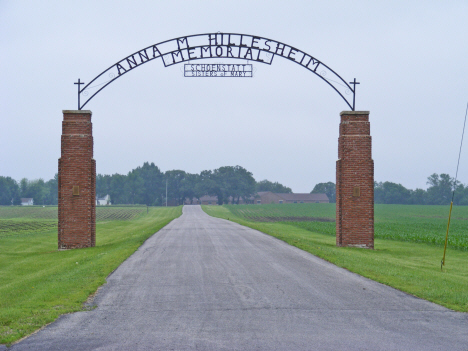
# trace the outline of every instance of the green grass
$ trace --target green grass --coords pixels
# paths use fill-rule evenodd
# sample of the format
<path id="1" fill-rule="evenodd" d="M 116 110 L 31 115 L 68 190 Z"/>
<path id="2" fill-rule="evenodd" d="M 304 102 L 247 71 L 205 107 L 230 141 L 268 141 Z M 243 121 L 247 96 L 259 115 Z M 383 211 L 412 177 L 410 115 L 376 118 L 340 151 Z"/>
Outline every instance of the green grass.
<path id="1" fill-rule="evenodd" d="M 135 212 L 136 207 L 124 208 L 97 208 L 98 213 L 102 210 L 101 220 L 97 224 L 97 242 L 94 248 L 63 251 L 57 251 L 57 237 L 56 218 L 56 207 L 10 208 L 0 207 L 0 228 L 7 227 L 0 235 L 0 343 L 9 344 L 53 321 L 62 314 L 83 310 L 83 304 L 91 294 L 95 293 L 98 287 L 105 283 L 106 277 L 137 249 L 145 240 L 176 217 L 181 216 L 181 207 L 157 208 L 150 208 L 146 215 L 146 207 L 140 208 Z M 52 226 L 40 226 L 41 222 Z"/>
<path id="2" fill-rule="evenodd" d="M 445 240 L 449 206 L 396 205 L 375 205 L 375 238 L 432 244 L 442 246 Z M 233 215 L 252 221 L 261 221 L 282 222 L 314 232 L 336 236 L 335 217 L 335 204 L 272 204 L 270 205 L 233 205 L 227 206 Z M 448 247 L 468 251 L 468 206 L 454 206 L 452 214 Z M 320 221 L 326 219 L 330 222 Z"/>
<path id="3" fill-rule="evenodd" d="M 443 246 L 431 242 L 430 238 L 436 235 L 438 221 L 447 221 L 442 216 L 447 208 L 436 206 L 417 206 L 377 205 L 375 211 L 376 224 L 386 224 L 389 229 L 386 233 L 392 240 L 375 238 L 375 250 L 336 247 L 335 235 L 331 235 L 328 225 L 334 226 L 334 222 L 313 222 L 310 228 L 306 222 L 274 222 L 256 221 L 255 217 L 259 218 L 269 216 L 284 217 L 285 212 L 290 217 L 321 217 L 334 216 L 333 204 L 285 204 L 281 205 L 247 205 L 201 206 L 206 213 L 215 217 L 224 218 L 252 228 L 273 236 L 290 244 L 358 274 L 422 298 L 458 311 L 468 312 L 468 254 L 465 250 L 466 238 L 463 234 L 463 222 L 467 217 L 468 209 L 458 207 L 454 214 L 455 220 L 459 221 L 458 234 L 462 243 L 462 247 L 448 249 L 444 271 L 440 271 L 440 263 L 443 253 Z M 431 229 L 434 233 L 425 234 L 425 228 L 421 223 L 435 225 Z M 445 229 L 443 224 L 438 236 L 445 237 Z M 325 230 L 321 230 L 320 225 L 325 225 Z M 284 209 L 278 209 L 282 205 Z M 318 228 L 315 232 L 312 228 Z"/>
<path id="4" fill-rule="evenodd" d="M 57 206 L 48 206 L 44 207 L 40 206 L 0 206 L 0 219 L 8 219 L 12 218 L 19 219 L 17 218 L 34 219 L 58 219 L 58 210 Z"/>
<path id="5" fill-rule="evenodd" d="M 39 220 L 53 220 L 57 221 L 58 217 L 58 206 L 0 206 L 0 219 L 19 219 L 30 220 L 34 219 Z M 96 211 L 96 217 L 97 221 L 110 220 L 127 220 L 132 219 L 146 212 L 148 208 L 145 206 L 97 206 Z"/>

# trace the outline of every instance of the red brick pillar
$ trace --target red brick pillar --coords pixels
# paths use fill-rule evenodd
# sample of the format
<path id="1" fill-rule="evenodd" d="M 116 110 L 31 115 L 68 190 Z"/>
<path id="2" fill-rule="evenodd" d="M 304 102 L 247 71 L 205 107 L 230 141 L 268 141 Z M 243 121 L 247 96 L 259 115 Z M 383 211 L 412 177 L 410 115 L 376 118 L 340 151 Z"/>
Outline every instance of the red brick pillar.
<path id="1" fill-rule="evenodd" d="M 369 115 L 369 111 L 343 111 L 341 117 L 340 132 L 338 142 L 338 159 L 336 167 L 336 240 L 337 246 L 347 246 L 367 248 L 374 248 L 374 165 L 372 160 Z"/>
<path id="2" fill-rule="evenodd" d="M 90 247 L 95 246 L 96 178 L 96 164 L 93 158 L 93 139 L 92 135 L 91 110 L 64 110 L 63 115 L 61 145 L 61 157 L 58 162 L 58 249 L 68 249 Z"/>

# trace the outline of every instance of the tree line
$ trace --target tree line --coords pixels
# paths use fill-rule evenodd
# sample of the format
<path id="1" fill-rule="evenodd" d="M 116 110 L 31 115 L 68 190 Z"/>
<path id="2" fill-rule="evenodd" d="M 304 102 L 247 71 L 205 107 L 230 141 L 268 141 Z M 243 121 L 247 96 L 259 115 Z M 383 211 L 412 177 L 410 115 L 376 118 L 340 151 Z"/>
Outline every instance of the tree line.
<path id="1" fill-rule="evenodd" d="M 463 184 L 446 174 L 437 174 L 435 173 L 427 178 L 428 189 L 424 189 L 418 188 L 414 190 L 409 189 L 398 183 L 388 182 L 374 182 L 374 200 L 376 204 L 408 204 L 431 205 L 446 205 L 451 203 L 453 191 L 455 190 L 455 195 L 453 200 L 455 205 L 468 205 L 468 185 Z M 331 202 L 336 202 L 336 186 L 332 181 L 327 183 L 318 183 L 310 193 L 326 193 Z"/>
<path id="2" fill-rule="evenodd" d="M 403 185 L 390 182 L 376 182 L 374 186 L 374 193 L 375 203 L 386 204 L 410 204 L 433 205 L 446 205 L 451 203 L 453 191 L 455 191 L 455 195 L 453 201 L 455 205 L 468 205 L 468 185 L 463 184 L 446 174 L 437 174 L 435 173 L 427 178 L 427 190 L 418 188 L 414 190 L 405 188 Z"/>
<path id="3" fill-rule="evenodd" d="M 96 191 L 99 198 L 109 194 L 113 204 L 144 204 L 154 206 L 164 205 L 166 200 L 166 183 L 167 185 L 167 201 L 174 205 L 182 204 L 187 199 L 192 200 L 206 195 L 217 196 L 219 204 L 231 202 L 238 203 L 242 199 L 249 199 L 259 191 L 292 192 L 290 188 L 286 187 L 279 183 L 266 180 L 256 182 L 251 172 L 240 166 L 226 166 L 213 170 L 205 170 L 197 174 L 188 173 L 182 170 L 172 170 L 163 172 L 153 163 L 146 162 L 142 166 L 132 170 L 126 175 L 117 174 L 109 175 L 98 175 L 96 181 Z"/>
<path id="4" fill-rule="evenodd" d="M 160 206 L 166 203 L 166 182 L 167 184 L 167 201 L 172 205 L 178 205 L 183 203 L 185 199 L 199 198 L 204 195 L 217 196 L 219 204 L 231 202 L 238 203 L 242 199 L 246 199 L 248 203 L 256 193 L 262 191 L 271 191 L 277 193 L 292 193 L 291 188 L 268 180 L 256 181 L 253 177 L 252 173 L 239 166 L 226 166 L 213 170 L 205 170 L 196 175 L 180 170 L 171 170 L 163 172 L 153 163 L 146 162 L 142 166 L 132 170 L 125 175 L 121 174 L 106 175 L 98 174 L 96 181 L 96 193 L 99 198 L 109 194 L 112 204 L 143 204 L 151 206 Z M 434 174 L 427 178 L 428 189 L 407 189 L 403 185 L 387 181 L 374 183 L 374 198 L 376 204 L 403 204 L 444 205 L 450 203 L 453 190 L 455 189 L 454 205 L 468 205 L 468 186 L 456 181 L 447 174 Z M 57 205 L 58 201 L 58 174 L 47 182 L 42 179 L 34 180 L 22 179 L 18 182 L 10 177 L 0 176 L 0 205 L 19 205 L 22 198 L 34 198 L 34 205 Z M 336 187 L 334 182 L 317 183 L 310 193 L 325 193 L 332 202 L 336 202 Z"/>
<path id="5" fill-rule="evenodd" d="M 227 166 L 212 170 L 205 170 L 197 174 L 188 173 L 182 170 L 171 170 L 163 172 L 153 163 L 146 162 L 142 166 L 132 170 L 125 175 L 121 174 L 106 175 L 98 174 L 96 178 L 96 195 L 101 198 L 109 194 L 112 204 L 143 204 L 151 206 L 160 206 L 166 203 L 166 183 L 167 185 L 167 201 L 172 205 L 178 205 L 183 203 L 185 199 L 199 198 L 204 195 L 217 196 L 220 204 L 231 202 L 239 203 L 240 199 L 250 199 L 257 191 L 292 192 L 291 188 L 284 186 L 280 183 L 267 180 L 256 182 L 251 173 L 242 167 L 238 166 Z M 46 182 L 42 179 L 34 180 L 22 179 L 19 183 L 10 177 L 0 176 L 0 205 L 21 205 L 21 198 L 34 198 L 34 205 L 57 205 L 58 199 L 58 174 L 54 178 Z"/>
<path id="6" fill-rule="evenodd" d="M 23 178 L 18 182 L 10 177 L 6 177 L 0 176 L 0 205 L 21 205 L 21 198 L 34 198 L 34 205 L 57 205 L 58 201 L 58 175 L 56 174 L 54 178 L 47 181 L 42 180 L 44 179 L 30 180 Z"/>

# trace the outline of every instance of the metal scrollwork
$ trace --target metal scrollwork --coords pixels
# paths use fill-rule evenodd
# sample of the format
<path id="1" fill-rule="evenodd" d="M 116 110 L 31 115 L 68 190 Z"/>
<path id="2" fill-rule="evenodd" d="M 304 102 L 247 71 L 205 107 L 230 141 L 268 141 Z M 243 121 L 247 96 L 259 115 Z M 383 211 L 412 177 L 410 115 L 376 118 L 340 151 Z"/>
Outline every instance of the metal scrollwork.
<path id="1" fill-rule="evenodd" d="M 355 78 L 353 82 L 348 83 L 335 72 L 321 61 L 310 55 L 294 47 L 278 41 L 253 35 L 217 32 L 217 33 L 198 34 L 175 38 L 146 47 L 122 59 L 99 74 L 86 85 L 79 80 L 74 84 L 78 84 L 78 109 L 80 110 L 103 89 L 121 76 L 142 65 L 153 60 L 158 59 L 166 67 L 185 62 L 206 59 L 240 59 L 248 62 L 253 61 L 265 64 L 271 65 L 275 56 L 284 58 L 305 68 L 315 74 L 336 91 L 351 109 L 355 111 L 355 88 L 358 83 Z M 82 105 L 80 100 L 82 95 L 86 99 Z M 352 92 L 352 101 L 349 96 Z"/>

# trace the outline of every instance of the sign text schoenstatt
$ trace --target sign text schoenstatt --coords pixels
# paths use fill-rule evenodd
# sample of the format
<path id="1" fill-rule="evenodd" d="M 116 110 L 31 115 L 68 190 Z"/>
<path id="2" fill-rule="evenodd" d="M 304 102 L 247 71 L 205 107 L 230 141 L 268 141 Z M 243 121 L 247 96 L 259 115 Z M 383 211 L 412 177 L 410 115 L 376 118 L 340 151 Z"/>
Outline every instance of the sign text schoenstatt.
<path id="1" fill-rule="evenodd" d="M 251 64 L 184 64 L 184 76 L 187 77 L 252 77 L 252 68 L 253 68 Z"/>

